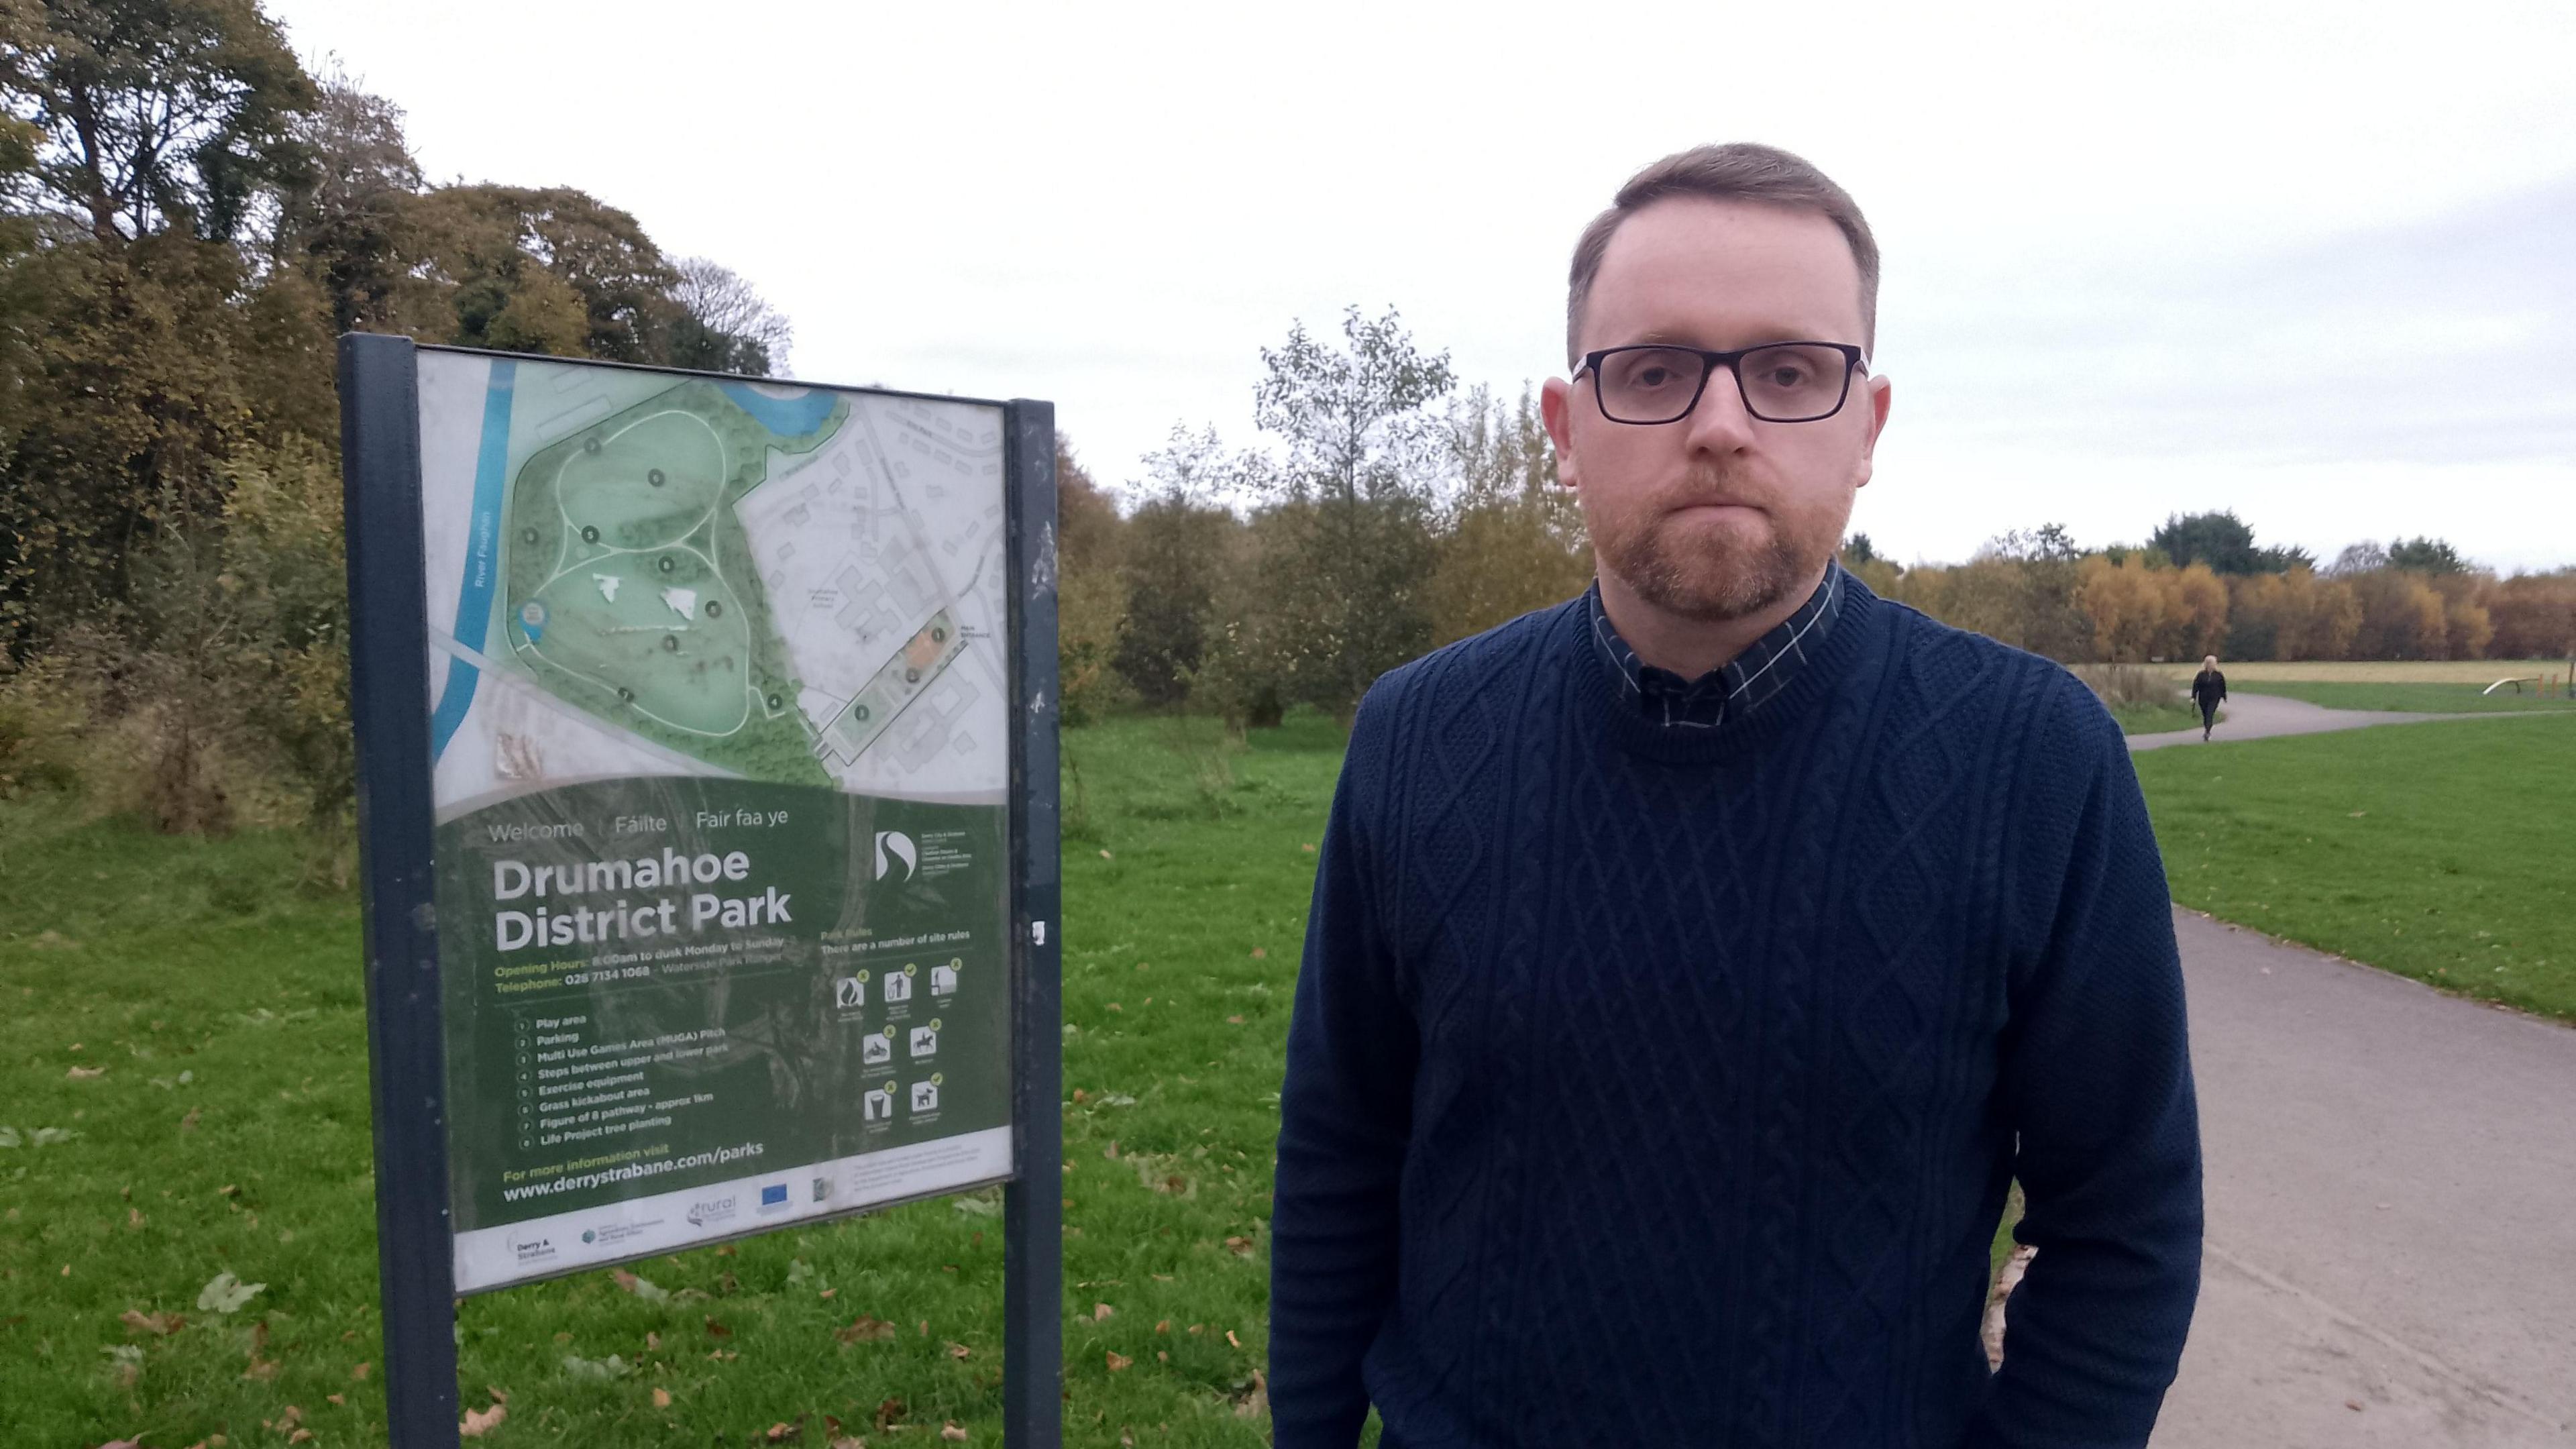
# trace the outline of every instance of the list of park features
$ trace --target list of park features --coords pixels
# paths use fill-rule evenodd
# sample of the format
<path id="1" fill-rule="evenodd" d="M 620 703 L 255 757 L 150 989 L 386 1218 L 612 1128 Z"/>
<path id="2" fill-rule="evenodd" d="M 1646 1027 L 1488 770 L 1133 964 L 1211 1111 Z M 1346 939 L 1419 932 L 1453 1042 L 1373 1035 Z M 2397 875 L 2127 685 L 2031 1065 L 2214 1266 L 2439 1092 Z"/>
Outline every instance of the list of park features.
<path id="1" fill-rule="evenodd" d="M 459 1289 L 494 1286 L 1007 1176 L 1009 1171 L 1010 1005 L 1002 807 L 880 799 L 821 788 L 680 776 L 583 782 L 505 799 L 442 824 L 436 840 Z"/>

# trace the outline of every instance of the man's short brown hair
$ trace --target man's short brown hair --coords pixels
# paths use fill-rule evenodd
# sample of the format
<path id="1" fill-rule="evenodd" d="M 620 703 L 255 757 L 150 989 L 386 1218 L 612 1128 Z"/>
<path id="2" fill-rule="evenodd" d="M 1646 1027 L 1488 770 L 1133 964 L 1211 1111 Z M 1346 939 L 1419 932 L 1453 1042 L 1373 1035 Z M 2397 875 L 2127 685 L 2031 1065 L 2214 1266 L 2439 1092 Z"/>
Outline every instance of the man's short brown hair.
<path id="1" fill-rule="evenodd" d="M 1619 190 L 1612 205 L 1587 225 L 1573 253 L 1567 309 L 1568 367 L 1580 365 L 1580 326 L 1589 294 L 1613 234 L 1627 217 L 1659 200 L 1680 196 L 1769 205 L 1821 214 L 1835 224 L 1849 243 L 1859 274 L 1864 348 L 1874 348 L 1875 312 L 1880 270 L 1879 251 L 1862 213 L 1848 193 L 1805 159 L 1777 148 L 1750 143 L 1699 146 L 1667 156 L 1637 172 Z"/>

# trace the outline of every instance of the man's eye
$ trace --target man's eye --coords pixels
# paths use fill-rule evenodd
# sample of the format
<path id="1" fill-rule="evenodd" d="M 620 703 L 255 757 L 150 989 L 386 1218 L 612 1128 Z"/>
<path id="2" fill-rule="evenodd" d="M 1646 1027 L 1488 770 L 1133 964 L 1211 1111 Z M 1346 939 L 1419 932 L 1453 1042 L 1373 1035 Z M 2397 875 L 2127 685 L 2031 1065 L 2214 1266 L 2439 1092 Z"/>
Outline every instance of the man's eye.
<path id="1" fill-rule="evenodd" d="M 1773 386 L 1783 389 L 1796 388 L 1809 380 L 1804 369 L 1791 365 L 1776 365 L 1767 371 L 1767 378 Z"/>
<path id="2" fill-rule="evenodd" d="M 1660 366 L 1649 366 L 1640 369 L 1632 376 L 1631 381 L 1633 385 L 1646 388 L 1660 387 L 1673 380 L 1674 374 L 1670 369 Z"/>

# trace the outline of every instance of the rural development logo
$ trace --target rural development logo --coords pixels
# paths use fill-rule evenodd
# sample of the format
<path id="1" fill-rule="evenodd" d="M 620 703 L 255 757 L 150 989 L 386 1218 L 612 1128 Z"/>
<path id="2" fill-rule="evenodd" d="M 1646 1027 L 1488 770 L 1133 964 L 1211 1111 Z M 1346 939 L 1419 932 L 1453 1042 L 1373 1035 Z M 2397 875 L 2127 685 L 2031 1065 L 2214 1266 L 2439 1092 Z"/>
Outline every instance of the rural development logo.
<path id="1" fill-rule="evenodd" d="M 913 841 L 901 831 L 877 831 L 875 838 L 874 879 L 884 880 L 899 864 L 903 880 L 909 880 L 917 867 L 917 852 Z"/>

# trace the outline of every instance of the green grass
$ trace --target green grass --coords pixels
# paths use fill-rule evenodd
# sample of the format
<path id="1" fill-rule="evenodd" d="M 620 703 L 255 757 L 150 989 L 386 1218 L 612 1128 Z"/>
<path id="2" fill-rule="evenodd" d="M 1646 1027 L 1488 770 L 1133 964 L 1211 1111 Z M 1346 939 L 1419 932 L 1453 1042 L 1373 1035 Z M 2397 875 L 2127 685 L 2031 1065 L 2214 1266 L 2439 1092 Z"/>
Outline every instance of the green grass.
<path id="1" fill-rule="evenodd" d="M 2576 860 L 2576 813 L 2564 796 L 2571 761 L 2576 761 L 2576 726 L 2546 718 L 2408 725 L 2141 754 L 2135 762 L 2159 833 L 2174 898 L 2183 905 L 2465 994 L 2576 1021 L 2576 920 L 2569 916 L 2569 863 Z"/>
<path id="2" fill-rule="evenodd" d="M 384 1444 L 363 1008 L 355 902 L 342 890 L 304 886 L 307 849 L 285 834 L 179 841 L 21 801 L 0 811 L 0 1126 L 0 1240 L 0 1443 L 85 1446 L 121 1436 L 172 1449 L 225 1433 L 234 1445 L 286 1443 L 289 1408 L 322 1446 Z M 1210 726 L 1131 720 L 1067 736 L 1081 786 L 1066 850 L 1067 1442 L 1079 1445 L 1260 1445 L 1268 1424 L 1250 1400 L 1264 1355 L 1268 1198 L 1286 1023 L 1307 896 L 1341 743 L 1330 722 L 1307 716 L 1229 753 Z M 459 1323 L 466 1406 L 507 1394 L 507 1420 L 483 1445 L 745 1444 L 782 1422 L 825 1444 L 828 1414 L 875 1443 L 932 1442 L 954 1420 L 979 1444 L 998 1444 L 1001 1236 L 992 1197 L 936 1202 L 631 1265 L 670 1298 L 651 1302 L 597 1272 L 468 1300 Z M 230 1316 L 196 1308 L 199 1290 L 221 1271 L 264 1289 Z M 837 1336 L 863 1315 L 897 1326 L 891 1340 Z M 889 1399 L 917 1432 L 880 1436 L 872 1425 Z M 167 1335 L 119 1321 L 127 1313 L 184 1317 Z"/>
<path id="3" fill-rule="evenodd" d="M 2530 692 L 2516 694 L 2508 690 L 2492 695 L 2481 695 L 2482 684 L 2423 682 L 2360 682 L 2293 680 L 2242 681 L 2241 692 L 2283 696 L 2331 708 L 2437 713 L 2463 713 L 2497 711 L 2552 711 L 2576 713 L 2576 702 L 2561 695 L 2547 698 Z"/>

